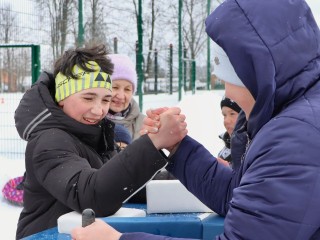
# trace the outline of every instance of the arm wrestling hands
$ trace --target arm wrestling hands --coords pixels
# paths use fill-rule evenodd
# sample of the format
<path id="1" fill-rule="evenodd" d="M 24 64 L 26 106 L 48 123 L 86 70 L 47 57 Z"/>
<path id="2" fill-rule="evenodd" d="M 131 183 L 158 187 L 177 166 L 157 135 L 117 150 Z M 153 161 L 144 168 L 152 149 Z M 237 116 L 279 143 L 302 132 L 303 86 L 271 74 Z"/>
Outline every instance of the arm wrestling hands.
<path id="1" fill-rule="evenodd" d="M 166 148 L 171 153 L 174 149 L 187 134 L 188 132 L 186 128 L 188 124 L 185 122 L 186 116 L 181 113 L 181 109 L 177 107 L 170 107 L 172 108 L 162 107 L 164 108 L 151 109 L 147 110 L 145 119 L 144 119 L 142 128 L 140 129 L 140 135 L 147 134 L 158 149 Z"/>

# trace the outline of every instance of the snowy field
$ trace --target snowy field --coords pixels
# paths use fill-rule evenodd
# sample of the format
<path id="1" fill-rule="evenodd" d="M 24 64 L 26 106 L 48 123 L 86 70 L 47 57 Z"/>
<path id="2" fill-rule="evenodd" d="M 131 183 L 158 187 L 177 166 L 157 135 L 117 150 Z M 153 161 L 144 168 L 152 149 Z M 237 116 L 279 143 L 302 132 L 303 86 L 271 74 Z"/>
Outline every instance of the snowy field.
<path id="1" fill-rule="evenodd" d="M 224 93 L 224 90 L 214 90 L 212 91 L 198 91 L 193 96 L 190 92 L 182 94 L 182 101 L 179 103 L 177 92 L 172 95 L 167 94 L 149 95 L 143 96 L 143 112 L 150 108 L 166 106 L 180 106 L 183 112 L 187 117 L 189 135 L 193 137 L 205 146 L 212 154 L 216 155 L 223 145 L 222 141 L 217 136 L 224 131 L 223 122 L 223 118 L 220 111 L 220 101 Z M 24 164 L 23 153 L 25 146 L 25 142 L 20 140 L 14 126 L 14 112 L 21 97 L 21 94 L 12 94 L 8 95 L 0 93 L 0 102 L 3 97 L 5 102 L 0 104 L 0 112 L 1 116 L 0 127 L 1 135 L 0 139 L 11 139 L 13 140 L 0 141 L 0 166 L 0 186 L 2 190 L 4 184 L 10 179 L 22 175 L 24 171 Z M 0 210 L 1 216 L 0 220 L 1 232 L 1 239 L 14 240 L 17 221 L 22 208 L 12 205 L 5 200 L 1 193 L 0 200 Z M 6 150 L 9 152 L 14 151 L 21 152 L 20 157 L 12 157 L 12 154 L 3 154 Z M 15 145 L 8 143 L 15 140 Z M 138 95 L 134 98 L 138 101 Z M 16 99 L 12 101 L 8 101 L 8 99 Z"/>

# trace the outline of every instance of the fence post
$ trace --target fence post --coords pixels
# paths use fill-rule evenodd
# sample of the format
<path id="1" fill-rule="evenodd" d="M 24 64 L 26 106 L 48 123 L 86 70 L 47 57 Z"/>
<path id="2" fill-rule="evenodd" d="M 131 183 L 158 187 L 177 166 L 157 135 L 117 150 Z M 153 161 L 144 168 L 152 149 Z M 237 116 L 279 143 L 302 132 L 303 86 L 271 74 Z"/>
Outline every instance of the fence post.
<path id="1" fill-rule="evenodd" d="M 144 68 L 143 63 L 144 65 L 143 54 L 143 30 L 142 23 L 143 25 L 142 16 L 142 0 L 138 0 L 138 9 L 137 24 L 138 40 L 137 54 L 136 61 L 137 59 L 137 64 L 138 84 L 139 103 L 140 111 L 144 110 L 143 109 L 143 93 L 142 86 L 144 79 Z"/>
<path id="2" fill-rule="evenodd" d="M 25 44 L 27 45 L 21 44 L 22 45 L 17 44 L 9 45 L 11 44 L 8 44 L 4 45 L 0 45 L 0 48 L 31 48 L 31 61 L 32 61 L 31 65 L 32 83 L 32 84 L 36 82 L 40 74 L 41 65 L 40 56 L 40 45 L 35 45 Z"/>
<path id="3" fill-rule="evenodd" d="M 114 53 L 117 54 L 118 52 L 118 43 L 117 45 L 118 41 L 117 37 L 114 37 Z"/>
<path id="4" fill-rule="evenodd" d="M 32 70 L 31 68 L 32 74 L 32 84 L 36 82 L 39 77 L 40 73 L 41 66 L 40 59 L 40 46 L 38 45 L 33 45 L 31 46 L 32 60 Z"/>
<path id="5" fill-rule="evenodd" d="M 185 93 L 187 91 L 187 87 L 186 85 L 187 81 L 186 77 L 187 79 L 187 60 L 186 62 L 187 56 L 187 49 L 188 48 L 184 47 L 183 64 L 183 75 L 184 89 Z"/>
<path id="6" fill-rule="evenodd" d="M 179 0 L 179 4 L 178 19 L 178 49 L 179 61 L 178 59 L 179 65 L 179 76 L 178 91 L 178 95 L 179 95 L 178 99 L 180 102 L 182 95 L 181 97 L 182 73 L 183 75 L 182 67 L 183 69 L 182 62 L 182 16 L 183 0 Z"/>
<path id="7" fill-rule="evenodd" d="M 192 94 L 195 94 L 195 90 L 196 86 L 195 87 L 196 75 L 196 62 L 193 58 L 192 65 L 192 75 L 191 73 L 192 77 L 191 75 L 192 90 Z"/>
<path id="8" fill-rule="evenodd" d="M 211 88 L 211 62 L 210 57 L 211 59 L 210 54 L 210 38 L 211 37 L 207 36 L 207 79 L 206 83 L 207 81 L 207 87 L 206 85 L 207 90 L 210 90 Z M 207 14 L 209 17 L 210 13 L 211 5 L 211 0 L 207 0 Z"/>
<path id="9" fill-rule="evenodd" d="M 154 58 L 155 56 L 154 63 L 154 70 L 155 84 L 154 82 L 155 86 L 155 93 L 157 96 L 158 90 L 158 52 L 156 48 L 155 51 Z"/>

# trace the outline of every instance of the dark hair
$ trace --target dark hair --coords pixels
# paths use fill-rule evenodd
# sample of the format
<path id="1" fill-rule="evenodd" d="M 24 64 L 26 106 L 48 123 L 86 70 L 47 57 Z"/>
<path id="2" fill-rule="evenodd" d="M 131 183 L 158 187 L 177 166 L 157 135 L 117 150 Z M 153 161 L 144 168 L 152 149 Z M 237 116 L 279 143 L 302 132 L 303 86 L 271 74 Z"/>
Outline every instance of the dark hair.
<path id="1" fill-rule="evenodd" d="M 86 71 L 90 72 L 95 71 L 85 65 L 90 61 L 95 61 L 100 67 L 102 71 L 108 73 L 110 76 L 113 72 L 113 68 L 114 66 L 110 59 L 107 56 L 108 53 L 105 44 L 96 45 L 91 47 L 79 47 L 65 51 L 61 57 L 57 59 L 54 65 L 54 78 L 60 71 L 64 76 L 70 77 L 74 79 L 79 79 L 72 71 L 73 67 L 77 65 Z"/>

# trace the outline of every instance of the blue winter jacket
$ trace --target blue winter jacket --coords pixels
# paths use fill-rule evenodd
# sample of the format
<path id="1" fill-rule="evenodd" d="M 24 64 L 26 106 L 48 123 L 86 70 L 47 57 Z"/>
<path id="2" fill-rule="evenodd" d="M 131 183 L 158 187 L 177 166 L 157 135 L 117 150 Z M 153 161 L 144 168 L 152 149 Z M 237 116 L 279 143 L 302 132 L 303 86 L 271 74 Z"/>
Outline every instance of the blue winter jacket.
<path id="1" fill-rule="evenodd" d="M 204 203 L 218 213 L 225 216 L 224 233 L 216 239 L 273 240 L 297 240 L 320 239 L 320 36 L 319 29 L 307 4 L 301 0 L 226 0 L 206 19 L 206 30 L 211 39 L 223 48 L 227 54 L 239 77 L 252 94 L 256 102 L 247 122 L 238 130 L 232 141 L 232 157 L 239 159 L 235 172 L 217 163 L 216 159 L 200 144 L 188 136 L 183 140 L 174 156 L 169 170 L 193 193 Z M 143 239 L 158 240 L 171 238 L 138 233 L 123 234 L 122 239 Z"/>

